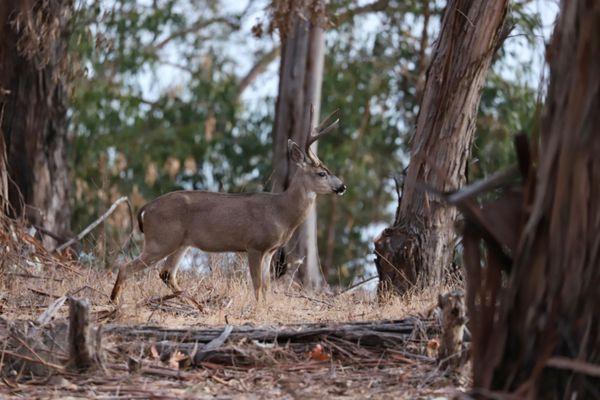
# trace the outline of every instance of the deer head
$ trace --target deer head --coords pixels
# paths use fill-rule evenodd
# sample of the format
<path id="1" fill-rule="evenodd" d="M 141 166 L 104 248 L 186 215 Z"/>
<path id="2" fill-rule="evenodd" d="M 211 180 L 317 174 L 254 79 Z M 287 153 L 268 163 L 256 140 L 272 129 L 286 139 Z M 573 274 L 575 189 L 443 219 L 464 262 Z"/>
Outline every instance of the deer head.
<path id="1" fill-rule="evenodd" d="M 335 118 L 339 110 L 336 110 L 317 126 L 311 128 L 308 137 L 304 150 L 292 140 L 288 140 L 288 148 L 289 158 L 297 167 L 297 171 L 294 179 L 300 179 L 307 191 L 317 194 L 322 194 L 335 193 L 341 196 L 346 190 L 346 185 L 326 167 L 310 149 L 310 145 L 331 131 L 339 125 L 339 118 Z M 310 121 L 312 121 L 314 111 L 311 105 L 310 114 Z"/>

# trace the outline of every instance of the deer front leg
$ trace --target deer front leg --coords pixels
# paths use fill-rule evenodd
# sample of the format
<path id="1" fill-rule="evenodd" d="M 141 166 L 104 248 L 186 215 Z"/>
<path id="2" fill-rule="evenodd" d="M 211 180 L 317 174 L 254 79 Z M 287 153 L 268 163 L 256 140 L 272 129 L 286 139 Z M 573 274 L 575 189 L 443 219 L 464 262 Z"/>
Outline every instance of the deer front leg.
<path id="1" fill-rule="evenodd" d="M 262 280 L 262 266 L 265 254 L 263 252 L 255 250 L 248 250 L 247 252 L 251 278 L 252 280 L 255 297 L 257 302 L 258 302 L 263 283 Z"/>
<path id="2" fill-rule="evenodd" d="M 151 253 L 144 250 L 141 255 L 128 263 L 120 267 L 116 282 L 111 293 L 110 300 L 113 304 L 118 304 L 120 300 L 120 296 L 125 282 L 129 275 L 133 274 L 146 268 L 147 267 L 152 265 L 159 261 L 166 256 L 166 254 L 158 253 Z"/>
<path id="3" fill-rule="evenodd" d="M 182 247 L 167 257 L 165 261 L 162 269 L 159 275 L 162 281 L 175 293 L 179 293 L 182 291 L 177 282 L 176 277 L 177 272 L 180 261 L 183 257 L 187 251 L 188 247 Z"/>

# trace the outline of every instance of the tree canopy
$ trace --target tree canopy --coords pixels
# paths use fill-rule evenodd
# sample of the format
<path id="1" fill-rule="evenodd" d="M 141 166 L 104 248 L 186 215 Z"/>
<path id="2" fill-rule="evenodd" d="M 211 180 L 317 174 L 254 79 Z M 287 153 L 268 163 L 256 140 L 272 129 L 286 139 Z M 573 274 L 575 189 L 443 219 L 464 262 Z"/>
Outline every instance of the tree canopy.
<path id="1" fill-rule="evenodd" d="M 217 0 L 168 0 L 148 2 L 139 0 L 89 0 L 78 6 L 71 46 L 78 54 L 82 74 L 74 81 L 70 108 L 74 171 L 74 230 L 84 226 L 119 196 L 128 195 L 135 206 L 173 189 L 204 189 L 236 192 L 268 190 L 271 171 L 271 139 L 280 38 L 273 32 L 269 3 L 251 1 L 238 8 Z M 380 226 L 392 220 L 396 193 L 394 178 L 406 166 L 409 142 L 414 126 L 431 50 L 432 38 L 436 37 L 444 4 L 427 1 L 376 1 L 360 5 L 344 0 L 335 0 L 328 4 L 325 73 L 323 81 L 322 116 L 341 107 L 341 128 L 320 143 L 319 154 L 326 164 L 344 179 L 350 189 L 344 199 L 322 198 L 318 205 L 321 260 L 332 283 L 346 283 L 362 273 L 370 262 L 369 244 Z M 536 111 L 538 77 L 534 62 L 517 57 L 520 48 L 541 49 L 541 16 L 526 0 L 514 3 L 509 15 L 512 29 L 495 60 L 482 96 L 473 155 L 468 167 L 471 178 L 482 176 L 511 161 L 512 135 L 531 129 Z M 106 233 L 114 239 L 113 248 L 123 240 L 129 217 L 118 213 L 109 222 Z"/>

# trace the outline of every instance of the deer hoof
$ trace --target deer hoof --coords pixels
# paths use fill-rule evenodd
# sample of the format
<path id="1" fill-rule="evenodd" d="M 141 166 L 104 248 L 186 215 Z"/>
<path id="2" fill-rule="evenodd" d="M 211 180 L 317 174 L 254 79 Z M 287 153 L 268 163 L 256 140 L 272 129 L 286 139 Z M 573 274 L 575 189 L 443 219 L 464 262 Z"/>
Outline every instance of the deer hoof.
<path id="1" fill-rule="evenodd" d="M 159 276 L 164 283 L 175 293 L 179 293 L 183 291 L 182 290 L 177 283 L 174 277 L 170 272 L 165 270 L 160 272 Z"/>
<path id="2" fill-rule="evenodd" d="M 119 305 L 120 301 L 120 297 L 121 287 L 116 285 L 115 286 L 112 291 L 110 298 L 110 303 L 114 305 Z"/>

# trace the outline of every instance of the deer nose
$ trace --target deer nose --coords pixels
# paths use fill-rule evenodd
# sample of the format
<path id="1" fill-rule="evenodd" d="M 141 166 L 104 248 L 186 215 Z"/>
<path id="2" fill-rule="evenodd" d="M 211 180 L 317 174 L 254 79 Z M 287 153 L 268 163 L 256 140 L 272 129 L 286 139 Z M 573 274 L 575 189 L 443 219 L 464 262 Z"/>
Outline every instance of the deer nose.
<path id="1" fill-rule="evenodd" d="M 341 184 L 339 187 L 334 190 L 335 193 L 339 195 L 343 195 L 345 192 L 347 188 L 348 187 L 344 184 Z"/>

